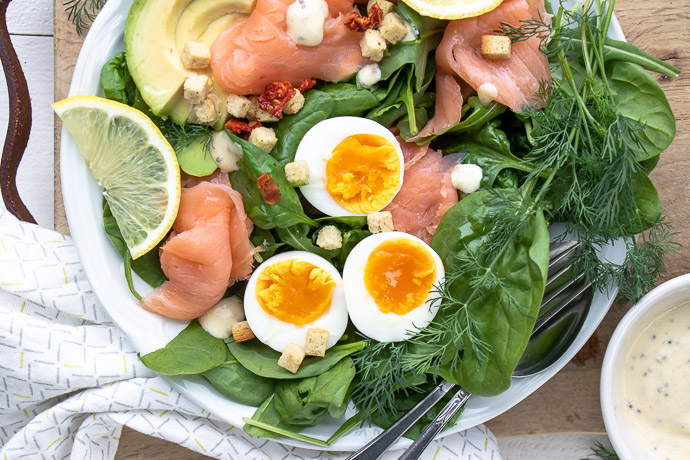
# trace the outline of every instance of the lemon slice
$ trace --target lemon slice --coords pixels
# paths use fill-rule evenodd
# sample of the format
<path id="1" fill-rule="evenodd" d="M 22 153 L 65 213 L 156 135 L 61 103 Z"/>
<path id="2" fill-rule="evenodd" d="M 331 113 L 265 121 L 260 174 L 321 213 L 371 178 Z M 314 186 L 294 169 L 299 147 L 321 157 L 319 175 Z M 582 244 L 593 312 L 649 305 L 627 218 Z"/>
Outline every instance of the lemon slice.
<path id="1" fill-rule="evenodd" d="M 488 12 L 499 6 L 503 0 L 402 0 L 408 5 L 422 15 L 434 18 L 450 20 L 479 16 Z"/>
<path id="2" fill-rule="evenodd" d="M 116 220 L 133 260 L 153 249 L 168 233 L 177 215 L 181 192 L 179 168 L 175 152 L 153 122 L 143 113 L 124 104 L 93 96 L 76 96 L 57 102 L 51 105 L 76 142 L 93 175 L 104 189 L 104 195 Z"/>

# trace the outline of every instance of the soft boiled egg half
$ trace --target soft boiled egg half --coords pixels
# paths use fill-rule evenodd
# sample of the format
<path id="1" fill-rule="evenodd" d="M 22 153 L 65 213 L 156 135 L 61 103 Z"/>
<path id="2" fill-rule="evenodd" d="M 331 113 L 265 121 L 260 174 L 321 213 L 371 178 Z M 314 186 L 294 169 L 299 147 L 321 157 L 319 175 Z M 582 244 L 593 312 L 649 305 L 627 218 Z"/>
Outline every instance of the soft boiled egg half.
<path id="1" fill-rule="evenodd" d="M 362 240 L 350 253 L 344 267 L 343 278 L 345 289 L 345 297 L 350 318 L 357 329 L 363 334 L 380 342 L 392 342 L 405 340 L 418 330 L 427 326 L 433 319 L 438 309 L 433 300 L 439 297 L 435 289 L 444 279 L 444 268 L 441 260 L 434 250 L 417 237 L 401 232 L 386 232 L 372 235 Z"/>
<path id="2" fill-rule="evenodd" d="M 404 170 L 404 158 L 399 142 L 389 130 L 378 123 L 368 119 L 356 117 L 337 117 L 322 121 L 309 130 L 300 143 L 296 152 L 295 161 L 303 160 L 308 163 L 310 172 L 308 184 L 300 187 L 302 194 L 318 210 L 330 216 L 361 215 L 379 211 L 384 208 L 391 202 L 402 186 Z"/>
<path id="3" fill-rule="evenodd" d="M 307 331 L 311 328 L 324 329 L 328 331 L 327 349 L 336 344 L 343 334 L 347 326 L 348 316 L 344 295 L 343 280 L 335 267 L 322 257 L 303 251 L 290 251 L 271 257 L 259 266 L 253 273 L 247 285 L 244 300 L 245 316 L 254 335 L 262 342 L 277 351 L 282 353 L 291 342 L 303 348 L 306 344 Z"/>

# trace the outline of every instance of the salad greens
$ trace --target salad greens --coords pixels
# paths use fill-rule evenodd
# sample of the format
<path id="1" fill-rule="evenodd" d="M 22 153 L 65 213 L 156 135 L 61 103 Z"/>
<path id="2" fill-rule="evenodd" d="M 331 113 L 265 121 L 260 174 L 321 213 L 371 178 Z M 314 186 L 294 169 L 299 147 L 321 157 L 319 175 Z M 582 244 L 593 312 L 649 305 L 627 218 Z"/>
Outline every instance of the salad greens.
<path id="1" fill-rule="evenodd" d="M 250 434 L 267 437 L 286 436 L 326 447 L 367 419 L 386 428 L 442 379 L 456 383 L 472 394 L 493 396 L 509 388 L 512 374 L 527 345 L 543 297 L 549 257 L 548 223 L 565 222 L 586 248 L 575 255 L 576 266 L 601 290 L 616 280 L 624 299 L 637 300 L 663 275 L 663 256 L 677 248 L 670 225 L 664 220 L 660 198 L 649 176 L 675 135 L 675 119 L 661 87 L 648 70 L 677 78 L 678 70 L 631 45 L 607 38 L 615 1 L 587 0 L 572 9 L 558 8 L 550 25 L 536 17 L 517 25 L 502 24 L 499 31 L 517 42 L 537 37 L 551 65 L 553 82 L 539 90 L 537 107 L 516 114 L 496 102 L 484 105 L 472 94 L 462 108 L 462 120 L 441 133 L 416 141 L 448 154 L 460 153 L 466 162 L 482 167 L 481 190 L 465 196 L 444 214 L 431 243 L 445 266 L 445 280 L 436 287 L 438 312 L 431 324 L 404 342 L 380 343 L 356 336 L 351 324 L 346 338 L 326 352 L 325 358 L 307 357 L 294 375 L 276 364 L 280 354 L 257 340 L 238 343 L 211 337 L 195 320 L 164 348 L 140 357 L 146 366 L 166 375 L 198 374 L 229 399 L 259 407 L 243 428 Z M 364 116 L 399 131 L 403 139 L 413 138 L 434 114 L 434 56 L 447 22 L 421 16 L 400 1 L 394 10 L 414 27 L 418 37 L 392 46 L 380 64 L 382 79 L 376 87 L 366 90 L 357 80 L 320 84 L 305 92 L 305 107 L 273 124 L 279 141 L 269 154 L 232 133 L 226 133 L 242 152 L 238 170 L 229 174 L 233 188 L 242 194 L 244 207 L 254 226 L 250 239 L 253 246 L 262 249 L 253 256 L 259 264 L 275 253 L 296 249 L 320 255 L 342 270 L 350 250 L 368 234 L 365 217 L 323 217 L 303 208 L 298 192 L 285 179 L 284 165 L 293 160 L 301 138 L 318 122 L 337 116 Z M 101 77 L 106 97 L 136 107 L 151 117 L 176 150 L 183 171 L 200 177 L 215 169 L 208 154 L 213 129 L 206 126 L 176 123 L 154 116 L 142 100 L 129 72 L 123 52 L 103 66 Z M 132 289 L 131 270 L 155 287 L 166 281 L 155 250 L 133 262 L 106 204 L 103 216 L 107 236 L 125 261 L 125 273 Z M 316 425 L 326 417 L 343 417 L 350 397 L 358 409 L 328 441 L 299 434 L 303 428 Z M 622 238 L 626 239 L 627 255 L 621 264 L 599 260 L 595 249 Z M 315 244 L 318 232 L 325 225 L 336 225 L 342 232 L 343 248 L 328 251 Z M 280 191 L 280 200 L 267 204 L 256 182 L 267 173 Z M 442 406 L 443 401 L 406 435 L 414 438 Z M 227 295 L 242 289 L 236 285 Z"/>

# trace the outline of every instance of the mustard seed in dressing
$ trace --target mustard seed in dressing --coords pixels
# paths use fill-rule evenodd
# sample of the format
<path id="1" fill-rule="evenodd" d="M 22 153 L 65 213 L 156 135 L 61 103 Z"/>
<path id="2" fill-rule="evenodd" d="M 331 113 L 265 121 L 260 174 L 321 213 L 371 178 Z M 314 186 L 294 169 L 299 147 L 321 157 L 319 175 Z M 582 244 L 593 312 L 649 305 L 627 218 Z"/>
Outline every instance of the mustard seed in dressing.
<path id="1" fill-rule="evenodd" d="M 642 443 L 648 446 L 657 458 L 665 460 L 690 460 L 690 301 L 672 308 L 650 322 L 633 342 L 623 364 L 621 377 L 622 389 L 619 393 L 619 405 L 623 416 L 635 432 Z"/>

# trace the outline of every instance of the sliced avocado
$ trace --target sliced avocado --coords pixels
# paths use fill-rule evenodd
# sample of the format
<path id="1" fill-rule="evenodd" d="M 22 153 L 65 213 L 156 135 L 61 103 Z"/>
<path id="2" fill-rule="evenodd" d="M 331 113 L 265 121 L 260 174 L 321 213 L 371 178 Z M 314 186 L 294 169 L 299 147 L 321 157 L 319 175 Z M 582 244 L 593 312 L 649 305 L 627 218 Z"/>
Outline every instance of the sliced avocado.
<path id="1" fill-rule="evenodd" d="M 145 101 L 156 116 L 171 116 L 177 123 L 184 123 L 187 119 L 183 116 L 190 111 L 189 104 L 184 101 L 182 87 L 189 71 L 183 65 L 180 55 L 185 43 L 190 40 L 203 42 L 210 46 L 217 36 L 234 21 L 247 15 L 254 8 L 254 0 L 135 0 L 130 10 L 125 28 L 125 42 L 128 68 Z M 228 94 L 223 92 L 219 97 L 224 101 Z"/>
<path id="2" fill-rule="evenodd" d="M 203 177 L 212 173 L 217 169 L 217 165 L 214 160 L 210 152 L 204 148 L 206 143 L 210 141 L 205 137 L 202 137 L 193 141 L 179 152 L 177 156 L 180 167 L 184 172 L 190 175 L 198 177 Z"/>

